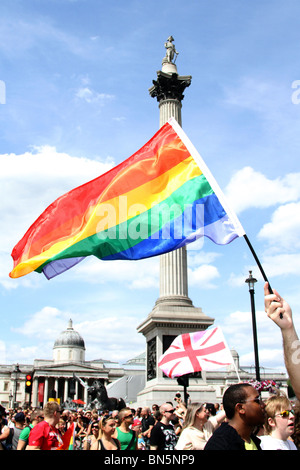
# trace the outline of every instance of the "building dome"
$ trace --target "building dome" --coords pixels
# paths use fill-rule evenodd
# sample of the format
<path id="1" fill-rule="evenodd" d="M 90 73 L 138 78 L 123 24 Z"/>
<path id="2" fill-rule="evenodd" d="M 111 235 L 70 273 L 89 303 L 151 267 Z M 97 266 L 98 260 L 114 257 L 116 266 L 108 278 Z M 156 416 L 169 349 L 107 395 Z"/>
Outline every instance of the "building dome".
<path id="1" fill-rule="evenodd" d="M 84 361 L 85 344 L 83 339 L 79 333 L 73 329 L 72 320 L 70 319 L 66 330 L 60 333 L 54 344 L 53 351 L 54 349 L 54 361 Z"/>

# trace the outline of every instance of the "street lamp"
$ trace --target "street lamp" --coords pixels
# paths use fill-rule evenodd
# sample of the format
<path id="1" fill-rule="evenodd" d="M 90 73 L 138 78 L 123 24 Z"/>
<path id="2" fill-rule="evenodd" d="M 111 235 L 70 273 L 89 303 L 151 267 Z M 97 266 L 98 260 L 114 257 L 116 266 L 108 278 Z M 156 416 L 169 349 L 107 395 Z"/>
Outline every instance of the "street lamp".
<path id="1" fill-rule="evenodd" d="M 17 391 L 18 379 L 21 372 L 19 366 L 19 364 L 16 364 L 14 369 L 13 371 L 15 380 L 14 389 L 14 406 L 18 405 L 17 404 Z"/>
<path id="2" fill-rule="evenodd" d="M 255 313 L 254 290 L 254 286 L 257 281 L 252 275 L 252 271 L 249 271 L 249 277 L 245 281 L 248 285 L 250 294 L 251 306 L 252 320 L 253 336 L 254 348 L 255 364 L 256 376 L 256 380 L 260 382 L 260 369 L 259 365 L 258 348 L 257 335 L 256 320 Z"/>
<path id="3" fill-rule="evenodd" d="M 14 395 L 13 397 L 12 391 L 10 391 L 9 398 L 9 408 L 13 408 L 13 401 Z"/>

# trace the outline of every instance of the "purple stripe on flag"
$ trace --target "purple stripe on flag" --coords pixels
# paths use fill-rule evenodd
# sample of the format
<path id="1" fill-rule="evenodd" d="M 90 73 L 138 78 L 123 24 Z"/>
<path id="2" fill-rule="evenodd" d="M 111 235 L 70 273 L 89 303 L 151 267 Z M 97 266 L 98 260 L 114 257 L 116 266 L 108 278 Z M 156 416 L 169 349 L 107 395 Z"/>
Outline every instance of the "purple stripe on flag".
<path id="1" fill-rule="evenodd" d="M 47 279 L 49 280 L 67 270 L 71 268 L 87 257 L 76 257 L 74 258 L 68 258 L 61 260 L 57 260 L 53 261 L 48 264 L 43 268 L 43 272 Z"/>

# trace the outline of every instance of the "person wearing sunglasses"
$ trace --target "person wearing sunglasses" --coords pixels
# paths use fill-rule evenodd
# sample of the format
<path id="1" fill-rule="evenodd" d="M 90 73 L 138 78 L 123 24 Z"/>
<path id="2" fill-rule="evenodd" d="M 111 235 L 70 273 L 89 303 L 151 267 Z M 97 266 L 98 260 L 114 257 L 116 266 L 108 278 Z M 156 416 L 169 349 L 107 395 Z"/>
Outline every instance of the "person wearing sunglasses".
<path id="1" fill-rule="evenodd" d="M 132 410 L 128 407 L 127 407 L 120 410 L 118 416 L 118 420 L 119 424 L 114 435 L 115 438 L 120 442 L 121 446 L 121 450 L 138 450 L 138 440 L 136 431 L 132 430 L 131 428 L 133 424 L 134 420 L 133 414 Z"/>
<path id="2" fill-rule="evenodd" d="M 226 422 L 224 422 L 215 430 L 205 446 L 203 450 L 237 450 L 241 451 L 250 450 L 261 450 L 260 439 L 254 434 L 254 430 L 259 426 L 264 425 L 265 417 L 264 405 L 258 392 L 253 386 L 248 383 L 238 383 L 228 387 L 223 396 L 223 406 L 226 416 Z"/>
<path id="3" fill-rule="evenodd" d="M 150 450 L 156 450 L 160 451 L 169 450 L 167 451 L 174 450 L 177 442 L 177 438 L 174 427 L 171 422 L 175 417 L 175 409 L 171 403 L 164 403 L 160 408 L 160 412 L 162 417 L 160 421 L 155 424 L 151 431 L 150 438 Z"/>
<path id="4" fill-rule="evenodd" d="M 274 395 L 267 400 L 265 406 L 266 415 L 265 424 L 265 435 L 260 436 L 262 450 L 297 450 L 297 447 L 291 439 L 291 437 L 294 431 L 294 411 L 289 400 L 286 396 L 280 396 Z"/>
<path id="5" fill-rule="evenodd" d="M 121 450 L 121 445 L 118 439 L 117 440 L 114 436 L 116 429 L 116 420 L 110 415 L 102 417 L 99 423 L 99 432 L 97 440 L 91 445 L 91 450 L 110 451 Z"/>
<path id="6" fill-rule="evenodd" d="M 93 420 L 88 429 L 88 433 L 86 437 L 84 438 L 83 443 L 83 450 L 91 450 L 92 445 L 96 442 L 99 434 L 99 421 L 97 420 Z"/>

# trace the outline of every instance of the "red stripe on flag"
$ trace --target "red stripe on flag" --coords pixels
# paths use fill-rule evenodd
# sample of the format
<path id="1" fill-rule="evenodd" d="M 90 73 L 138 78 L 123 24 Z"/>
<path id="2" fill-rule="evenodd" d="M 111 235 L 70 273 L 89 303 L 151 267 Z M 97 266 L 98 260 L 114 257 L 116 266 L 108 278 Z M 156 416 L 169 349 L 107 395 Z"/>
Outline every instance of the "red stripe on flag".
<path id="1" fill-rule="evenodd" d="M 180 361 L 178 361 L 171 369 L 168 376 L 170 377 L 168 378 L 172 378 L 173 372 L 180 363 Z"/>
<path id="2" fill-rule="evenodd" d="M 193 351 L 193 355 L 199 356 L 203 356 L 215 353 L 227 348 L 226 347 L 224 343 L 225 342 L 220 342 L 220 343 L 204 348 L 196 350 L 191 350 L 189 351 Z M 168 354 L 159 362 L 159 366 L 161 366 L 166 363 L 172 360 L 179 359 L 186 356 L 190 357 L 187 353 L 186 349 L 185 351 L 176 352 Z"/>
<path id="3" fill-rule="evenodd" d="M 195 351 L 192 346 L 191 342 L 191 338 L 190 334 L 183 334 L 182 337 L 183 346 L 185 349 L 186 354 L 188 357 L 195 371 L 199 369 L 197 368 L 200 367 L 200 364 L 195 354 Z"/>

